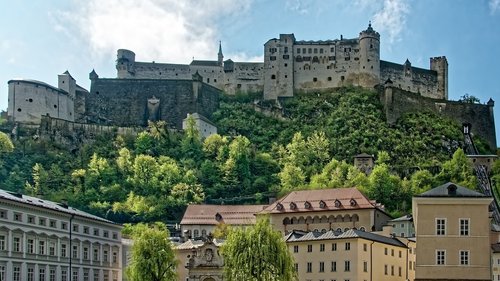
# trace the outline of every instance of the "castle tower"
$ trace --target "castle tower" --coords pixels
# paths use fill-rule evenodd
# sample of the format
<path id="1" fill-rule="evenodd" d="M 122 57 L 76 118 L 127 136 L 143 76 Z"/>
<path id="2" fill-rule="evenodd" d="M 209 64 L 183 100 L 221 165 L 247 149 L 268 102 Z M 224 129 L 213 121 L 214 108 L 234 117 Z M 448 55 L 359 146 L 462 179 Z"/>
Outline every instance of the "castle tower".
<path id="1" fill-rule="evenodd" d="M 438 94 L 440 98 L 447 100 L 448 98 L 448 64 L 447 60 L 445 56 L 440 56 L 442 57 L 436 57 L 430 58 L 430 69 L 433 70 L 437 72 L 438 88 Z"/>
<path id="2" fill-rule="evenodd" d="M 129 50 L 123 49 L 119 49 L 117 52 L 117 59 L 116 64 L 117 74 L 117 78 L 131 78 L 133 77 L 135 73 L 134 69 L 135 59 L 135 53 Z"/>
<path id="3" fill-rule="evenodd" d="M 218 64 L 219 66 L 223 66 L 223 59 L 224 57 L 222 52 L 221 41 L 219 41 L 219 45 L 218 60 Z"/>
<path id="4" fill-rule="evenodd" d="M 362 75 L 360 75 L 360 79 L 359 84 L 364 87 L 372 87 L 380 83 L 380 34 L 373 29 L 370 22 L 367 29 L 359 33 L 360 58 L 359 71 Z"/>
<path id="5" fill-rule="evenodd" d="M 294 88 L 293 82 L 294 56 L 294 48 L 295 38 L 293 34 L 280 34 L 280 39 L 270 39 L 264 46 L 264 99 L 276 99 L 279 97 L 292 97 Z"/>
<path id="6" fill-rule="evenodd" d="M 72 99 L 74 99 L 76 95 L 76 80 L 72 77 L 68 71 L 66 71 L 62 74 L 58 75 L 58 88 L 63 90 L 67 92 Z"/>

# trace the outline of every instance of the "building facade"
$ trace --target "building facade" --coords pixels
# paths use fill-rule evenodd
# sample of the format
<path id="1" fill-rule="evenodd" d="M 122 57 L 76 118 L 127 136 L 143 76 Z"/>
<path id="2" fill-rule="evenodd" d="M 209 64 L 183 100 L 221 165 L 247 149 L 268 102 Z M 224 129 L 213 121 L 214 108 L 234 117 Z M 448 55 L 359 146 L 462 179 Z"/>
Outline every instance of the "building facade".
<path id="1" fill-rule="evenodd" d="M 5 281 L 122 281 L 122 265 L 121 226 L 112 222 L 70 207 L 62 203 L 56 203 L 38 198 L 0 190 L 0 280 Z"/>
<path id="2" fill-rule="evenodd" d="M 392 233 L 394 236 L 403 237 L 415 237 L 415 229 L 413 219 L 414 218 L 410 215 L 406 215 L 389 221 L 388 224 L 392 226 Z"/>
<path id="3" fill-rule="evenodd" d="M 343 231 L 350 229 L 357 229 L 368 232 L 373 231 L 380 231 L 392 217 L 384 211 L 384 207 L 377 203 L 368 199 L 356 188 L 336 188 L 329 189 L 293 191 L 286 195 L 267 207 L 258 214 L 265 215 L 269 215 L 271 223 L 275 229 L 287 234 L 293 230 L 325 232 L 330 230 Z"/>
<path id="4" fill-rule="evenodd" d="M 300 281 L 341 280 L 371 280 L 414 280 L 414 271 L 412 264 L 414 252 L 409 250 L 414 247 L 414 242 L 406 240 L 402 241 L 392 237 L 388 237 L 376 234 L 351 229 L 345 232 L 329 231 L 325 233 L 293 231 L 285 238 L 290 251 L 293 255 L 295 260 L 295 267 Z"/>
<path id="5" fill-rule="evenodd" d="M 416 273 L 415 280 L 419 281 L 436 280 L 491 280 L 490 259 L 490 220 L 488 207 L 493 198 L 452 183 L 447 183 L 423 193 L 413 198 L 413 215 L 418 246 L 416 250 Z"/>

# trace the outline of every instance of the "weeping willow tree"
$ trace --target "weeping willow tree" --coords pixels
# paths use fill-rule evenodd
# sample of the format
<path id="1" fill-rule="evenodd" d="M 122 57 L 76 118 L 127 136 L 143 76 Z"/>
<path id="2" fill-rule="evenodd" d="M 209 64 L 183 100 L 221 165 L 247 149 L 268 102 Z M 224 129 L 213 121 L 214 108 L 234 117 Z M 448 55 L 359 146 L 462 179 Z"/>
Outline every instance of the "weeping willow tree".
<path id="1" fill-rule="evenodd" d="M 222 254 L 224 258 L 224 276 L 226 281 L 290 281 L 297 280 L 293 257 L 289 251 L 285 242 L 280 232 L 273 230 L 268 218 L 260 218 L 254 226 L 245 229 L 241 228 L 233 228 L 230 230 L 226 241 L 222 247 Z"/>
<path id="2" fill-rule="evenodd" d="M 132 231 L 132 235 L 134 242 L 132 249 L 132 253 L 131 262 L 126 271 L 128 279 L 132 281 L 173 281 L 177 280 L 176 268 L 177 262 L 175 258 L 175 254 L 172 248 L 171 243 L 168 239 L 169 235 L 168 230 L 157 226 L 151 227 L 142 224 L 138 224 Z"/>

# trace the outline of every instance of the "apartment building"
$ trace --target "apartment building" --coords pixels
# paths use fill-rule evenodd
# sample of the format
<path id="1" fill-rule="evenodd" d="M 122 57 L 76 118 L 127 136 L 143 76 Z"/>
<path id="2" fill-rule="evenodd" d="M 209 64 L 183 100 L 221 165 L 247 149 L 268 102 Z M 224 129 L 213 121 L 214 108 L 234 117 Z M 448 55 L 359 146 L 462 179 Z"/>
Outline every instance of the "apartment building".
<path id="1" fill-rule="evenodd" d="M 325 233 L 315 232 L 292 231 L 285 238 L 290 250 L 295 260 L 295 267 L 300 281 L 356 281 L 369 281 L 382 280 L 393 281 L 414 280 L 415 271 L 413 266 L 415 241 L 384 236 L 359 230 L 351 229 L 345 232 L 329 231 Z"/>
<path id="2" fill-rule="evenodd" d="M 416 275 L 415 280 L 419 281 L 438 280 L 491 280 L 490 255 L 490 227 L 489 208 L 492 198 L 464 187 L 459 186 L 453 183 L 446 183 L 412 198 L 413 214 L 418 245 L 416 252 Z"/>
<path id="3" fill-rule="evenodd" d="M 0 281 L 122 281 L 122 265 L 121 226 L 108 220 L 90 214 L 71 207 L 63 203 L 57 203 L 0 189 Z"/>

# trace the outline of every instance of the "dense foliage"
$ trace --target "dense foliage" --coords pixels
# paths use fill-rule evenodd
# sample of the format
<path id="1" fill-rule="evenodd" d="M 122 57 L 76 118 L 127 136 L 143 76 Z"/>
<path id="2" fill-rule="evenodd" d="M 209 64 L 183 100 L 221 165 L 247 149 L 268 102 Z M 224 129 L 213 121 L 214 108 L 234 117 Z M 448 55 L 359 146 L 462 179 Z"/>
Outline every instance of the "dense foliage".
<path id="1" fill-rule="evenodd" d="M 4 189 L 32 194 L 56 201 L 65 199 L 73 206 L 118 222 L 179 221 L 187 204 L 203 202 L 217 204 L 265 203 L 270 196 L 281 195 L 291 190 L 310 188 L 331 188 L 356 186 L 371 198 L 380 201 L 395 215 L 408 212 L 411 205 L 411 196 L 450 180 L 474 189 L 476 183 L 470 165 L 460 149 L 450 161 L 462 142 L 460 126 L 452 121 L 428 112 L 407 114 L 391 125 L 387 124 L 377 93 L 363 89 L 345 88 L 337 91 L 302 94 L 279 103 L 259 102 L 259 110 L 278 112 L 282 117 L 270 117 L 255 110 L 254 95 L 242 95 L 223 98 L 219 110 L 212 116 L 220 133 L 201 140 L 193 120 L 189 120 L 188 127 L 183 133 L 168 130 L 165 122 L 150 123 L 148 128 L 136 135 L 115 136 L 109 133 L 96 136 L 95 141 L 70 150 L 64 145 L 34 137 L 32 132 L 20 131 L 12 149 L 8 135 L 0 135 L 3 149 L 0 153 L 0 187 Z M 377 165 L 368 177 L 353 166 L 353 156 L 361 152 L 376 155 Z"/>
<path id="2" fill-rule="evenodd" d="M 286 244 L 280 232 L 273 229 L 268 218 L 263 217 L 257 220 L 256 224 L 246 228 L 232 228 L 229 232 L 227 239 L 223 245 L 221 251 L 224 258 L 224 279 L 230 281 L 292 281 L 297 280 L 293 257 L 288 249 Z"/>

